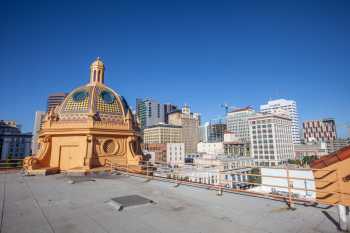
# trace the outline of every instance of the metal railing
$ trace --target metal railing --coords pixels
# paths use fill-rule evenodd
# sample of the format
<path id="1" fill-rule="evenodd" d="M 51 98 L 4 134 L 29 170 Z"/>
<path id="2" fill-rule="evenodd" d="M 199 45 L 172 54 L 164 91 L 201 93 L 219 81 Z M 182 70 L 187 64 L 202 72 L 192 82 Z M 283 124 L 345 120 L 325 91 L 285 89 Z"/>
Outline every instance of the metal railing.
<path id="1" fill-rule="evenodd" d="M 110 167 L 111 171 L 119 171 L 129 175 L 145 177 L 150 180 L 155 179 L 175 183 L 176 186 L 183 185 L 187 185 L 214 190 L 216 190 L 220 196 L 225 192 L 229 192 L 242 193 L 276 200 L 285 201 L 289 207 L 293 207 L 295 203 L 303 203 L 314 204 L 316 203 L 328 205 L 337 205 L 341 200 L 350 199 L 350 193 L 346 193 L 339 189 L 332 191 L 324 191 L 316 188 L 316 184 L 317 177 L 312 178 L 296 176 L 291 176 L 294 171 L 302 171 L 323 172 L 327 174 L 331 174 L 330 178 L 317 181 L 318 183 L 333 184 L 339 181 L 340 178 L 337 170 L 319 169 L 291 168 L 287 166 L 281 167 L 240 167 L 229 169 L 223 169 L 223 165 L 202 164 L 199 166 L 193 166 L 192 173 L 208 173 L 206 178 L 204 174 L 202 177 L 207 179 L 199 179 L 200 176 L 191 175 L 191 169 L 188 167 L 168 167 L 167 163 L 158 162 L 154 165 L 150 161 L 140 165 L 143 172 L 133 170 L 128 164 L 124 165 L 117 165 L 109 162 L 108 166 Z M 263 169 L 279 169 L 287 175 L 263 175 L 259 172 Z M 339 201 L 331 202 L 317 198 L 317 197 L 324 195 L 326 196 L 331 195 Z M 312 187 L 302 187 L 293 185 L 294 181 L 302 181 L 306 184 L 307 183 L 313 184 Z M 238 180 L 229 179 L 224 179 L 225 175 L 237 175 L 246 177 Z M 270 188 L 270 191 L 259 191 L 258 187 Z M 275 180 L 277 184 L 273 182 L 265 182 L 264 178 Z M 310 197 L 306 197 L 308 193 L 314 193 Z M 258 170 L 258 173 L 251 173 L 255 170 Z M 157 171 L 155 168 L 163 170 Z M 306 193 L 302 196 L 300 193 Z M 284 183 L 284 185 L 279 184 Z"/>
<path id="2" fill-rule="evenodd" d="M 23 168 L 23 159 L 9 159 L 5 160 L 0 160 L 0 172 L 3 171 L 14 170 L 18 170 Z"/>
<path id="3" fill-rule="evenodd" d="M 323 169 L 319 169 L 291 168 L 287 166 L 283 167 L 254 167 L 250 166 L 233 168 L 229 169 L 223 165 L 204 164 L 196 165 L 187 165 L 183 167 L 170 167 L 168 163 L 158 161 L 155 165 L 150 162 L 145 162 L 137 166 L 131 166 L 127 163 L 123 165 L 114 163 L 107 159 L 105 159 L 105 166 L 111 172 L 117 171 L 128 175 L 145 177 L 149 180 L 154 179 L 174 183 L 178 186 L 183 185 L 187 185 L 214 190 L 220 195 L 226 192 L 242 193 L 272 199 L 285 201 L 291 207 L 296 203 L 307 203 L 311 204 L 318 203 L 328 205 L 336 205 L 345 201 L 350 204 L 350 193 L 344 192 L 341 186 L 339 173 L 337 170 Z M 23 169 L 23 159 L 12 159 L 0 161 L 0 172 Z M 290 174 L 296 171 L 310 171 L 314 174 L 316 172 L 321 173 L 320 177 L 306 177 L 294 176 Z M 284 175 L 261 174 L 262 169 L 280 169 Z M 316 187 L 316 183 L 324 183 L 325 187 L 331 185 L 337 185 L 336 190 L 323 190 Z M 302 187 L 299 185 L 293 185 L 293 182 L 299 182 L 313 184 L 312 187 Z M 329 202 L 326 198 L 322 199 L 321 196 L 332 196 L 335 201 Z M 265 190 L 257 188 L 262 186 Z M 307 197 L 308 192 L 312 194 Z M 300 195 L 300 193 L 305 193 L 305 195 Z"/>

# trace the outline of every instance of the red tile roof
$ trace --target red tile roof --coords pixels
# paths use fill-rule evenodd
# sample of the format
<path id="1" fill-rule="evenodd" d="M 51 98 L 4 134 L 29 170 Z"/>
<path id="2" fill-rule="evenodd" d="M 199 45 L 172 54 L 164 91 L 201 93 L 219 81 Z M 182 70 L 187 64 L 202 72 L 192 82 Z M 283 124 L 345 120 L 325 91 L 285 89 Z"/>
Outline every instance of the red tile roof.
<path id="1" fill-rule="evenodd" d="M 350 146 L 346 146 L 346 147 L 340 149 L 326 156 L 324 156 L 319 159 L 312 162 L 311 165 L 312 168 L 321 169 L 329 166 L 340 161 L 342 161 L 350 158 Z"/>

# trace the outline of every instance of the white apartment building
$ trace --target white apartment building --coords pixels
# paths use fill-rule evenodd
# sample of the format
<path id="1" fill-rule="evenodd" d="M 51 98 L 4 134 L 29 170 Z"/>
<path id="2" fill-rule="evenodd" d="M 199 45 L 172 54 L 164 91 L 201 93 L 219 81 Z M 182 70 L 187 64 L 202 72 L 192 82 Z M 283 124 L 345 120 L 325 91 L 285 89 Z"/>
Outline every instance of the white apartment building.
<path id="1" fill-rule="evenodd" d="M 227 130 L 233 133 L 243 142 L 249 142 L 250 140 L 248 118 L 253 116 L 256 114 L 254 110 L 249 107 L 245 107 L 247 108 L 236 109 L 232 111 L 227 114 Z"/>
<path id="2" fill-rule="evenodd" d="M 297 109 L 296 101 L 292 100 L 280 99 L 276 99 L 278 100 L 271 100 L 267 102 L 269 103 L 260 106 L 260 111 L 263 113 L 272 113 L 276 110 L 281 109 L 286 110 L 288 113 L 289 118 L 291 118 L 292 122 L 292 133 L 293 143 L 296 144 L 300 144 L 299 120 L 299 117 Z"/>
<path id="3" fill-rule="evenodd" d="M 257 166 L 277 166 L 286 163 L 288 159 L 294 159 L 294 148 L 292 136 L 292 123 L 291 119 L 284 116 L 273 114 L 264 114 L 260 113 L 253 117 L 249 118 L 249 125 L 251 145 L 251 153 L 254 159 Z"/>
<path id="4" fill-rule="evenodd" d="M 212 143 L 205 142 L 201 142 L 197 144 L 197 152 L 200 153 L 212 154 L 217 155 L 224 154 L 224 144 L 222 142 Z"/>
<path id="5" fill-rule="evenodd" d="M 167 150 L 166 148 L 167 164 L 170 165 L 172 167 L 180 167 L 184 166 L 185 162 L 185 147 L 184 143 L 167 143 L 166 146 Z"/>

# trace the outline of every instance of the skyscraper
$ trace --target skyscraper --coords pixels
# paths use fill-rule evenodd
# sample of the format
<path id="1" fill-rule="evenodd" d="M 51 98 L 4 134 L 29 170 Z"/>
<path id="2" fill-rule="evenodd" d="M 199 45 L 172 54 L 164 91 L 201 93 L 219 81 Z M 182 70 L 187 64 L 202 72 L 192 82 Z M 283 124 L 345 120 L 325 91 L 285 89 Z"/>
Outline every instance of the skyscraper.
<path id="1" fill-rule="evenodd" d="M 197 145 L 199 141 L 199 135 L 200 115 L 197 113 L 192 113 L 190 110 L 189 106 L 185 105 L 182 109 L 183 110 L 178 110 L 173 112 L 168 115 L 169 119 L 169 124 L 175 125 L 182 126 L 181 132 L 181 136 L 182 140 L 185 144 L 185 151 L 186 155 L 192 153 L 196 153 L 197 151 Z"/>
<path id="2" fill-rule="evenodd" d="M 155 125 L 160 123 L 164 123 L 165 122 L 164 115 L 164 108 L 162 104 L 161 104 L 157 101 L 153 99 L 149 98 L 143 100 L 138 98 L 137 100 L 136 98 L 136 114 L 140 124 L 140 127 L 142 130 L 147 127 Z"/>
<path id="3" fill-rule="evenodd" d="M 227 114 L 227 130 L 234 133 L 242 142 L 250 142 L 249 126 L 248 122 L 248 118 L 253 116 L 256 114 L 254 110 L 250 107 L 246 107 L 246 108 L 235 109 Z"/>
<path id="4" fill-rule="evenodd" d="M 62 103 L 67 95 L 66 93 L 53 93 L 55 94 L 51 94 L 48 96 L 47 103 L 47 112 L 49 112 L 49 111 L 57 106 Z"/>
<path id="5" fill-rule="evenodd" d="M 212 143 L 217 142 L 223 142 L 224 140 L 224 133 L 225 133 L 227 129 L 227 125 L 223 123 L 210 123 L 208 126 L 208 142 Z"/>
<path id="6" fill-rule="evenodd" d="M 296 101 L 292 100 L 280 99 L 276 99 L 278 100 L 271 100 L 267 102 L 269 103 L 260 106 L 260 111 L 263 113 L 272 113 L 279 109 L 282 109 L 288 112 L 289 119 L 290 117 L 292 121 L 292 131 L 293 143 L 296 144 L 300 144 L 299 120 L 299 117 L 297 109 Z"/>
<path id="7" fill-rule="evenodd" d="M 249 125 L 251 145 L 251 152 L 257 166 L 277 166 L 286 163 L 290 159 L 294 158 L 294 147 L 292 137 L 292 120 L 284 115 L 258 113 L 256 116 L 249 118 Z"/>
<path id="8" fill-rule="evenodd" d="M 164 109 L 164 120 L 167 125 L 168 123 L 168 114 L 174 111 L 178 110 L 177 106 L 169 103 L 167 103 L 163 105 Z"/>
<path id="9" fill-rule="evenodd" d="M 337 134 L 336 129 L 335 120 L 331 118 L 326 118 L 328 119 L 316 120 L 306 121 L 303 123 L 304 139 L 307 142 L 327 142 L 335 140 L 337 138 Z"/>
<path id="10" fill-rule="evenodd" d="M 209 122 L 205 122 L 203 125 L 199 126 L 199 140 L 200 142 L 204 142 L 204 143 L 208 142 L 208 130 Z"/>

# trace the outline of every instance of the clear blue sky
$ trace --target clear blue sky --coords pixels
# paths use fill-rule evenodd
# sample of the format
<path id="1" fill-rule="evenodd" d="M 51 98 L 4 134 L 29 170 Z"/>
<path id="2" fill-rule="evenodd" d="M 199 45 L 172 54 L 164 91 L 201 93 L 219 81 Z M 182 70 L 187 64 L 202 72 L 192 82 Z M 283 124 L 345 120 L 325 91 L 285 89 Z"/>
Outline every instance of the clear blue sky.
<path id="1" fill-rule="evenodd" d="M 0 119 L 14 119 L 23 125 L 24 130 L 31 132 L 35 110 L 45 110 L 48 93 L 68 91 L 89 81 L 89 63 L 100 55 L 106 64 L 106 83 L 126 98 L 130 105 L 134 106 L 136 97 L 152 97 L 162 102 L 169 102 L 181 105 L 186 102 L 207 121 L 225 112 L 219 105 L 225 102 L 235 106 L 251 105 L 255 108 L 272 98 L 296 99 L 301 120 L 334 117 L 339 125 L 350 121 L 350 1 L 217 1 L 161 1 L 2 1 L 0 19 Z M 347 136 L 344 129 L 338 129 L 342 136 Z"/>

